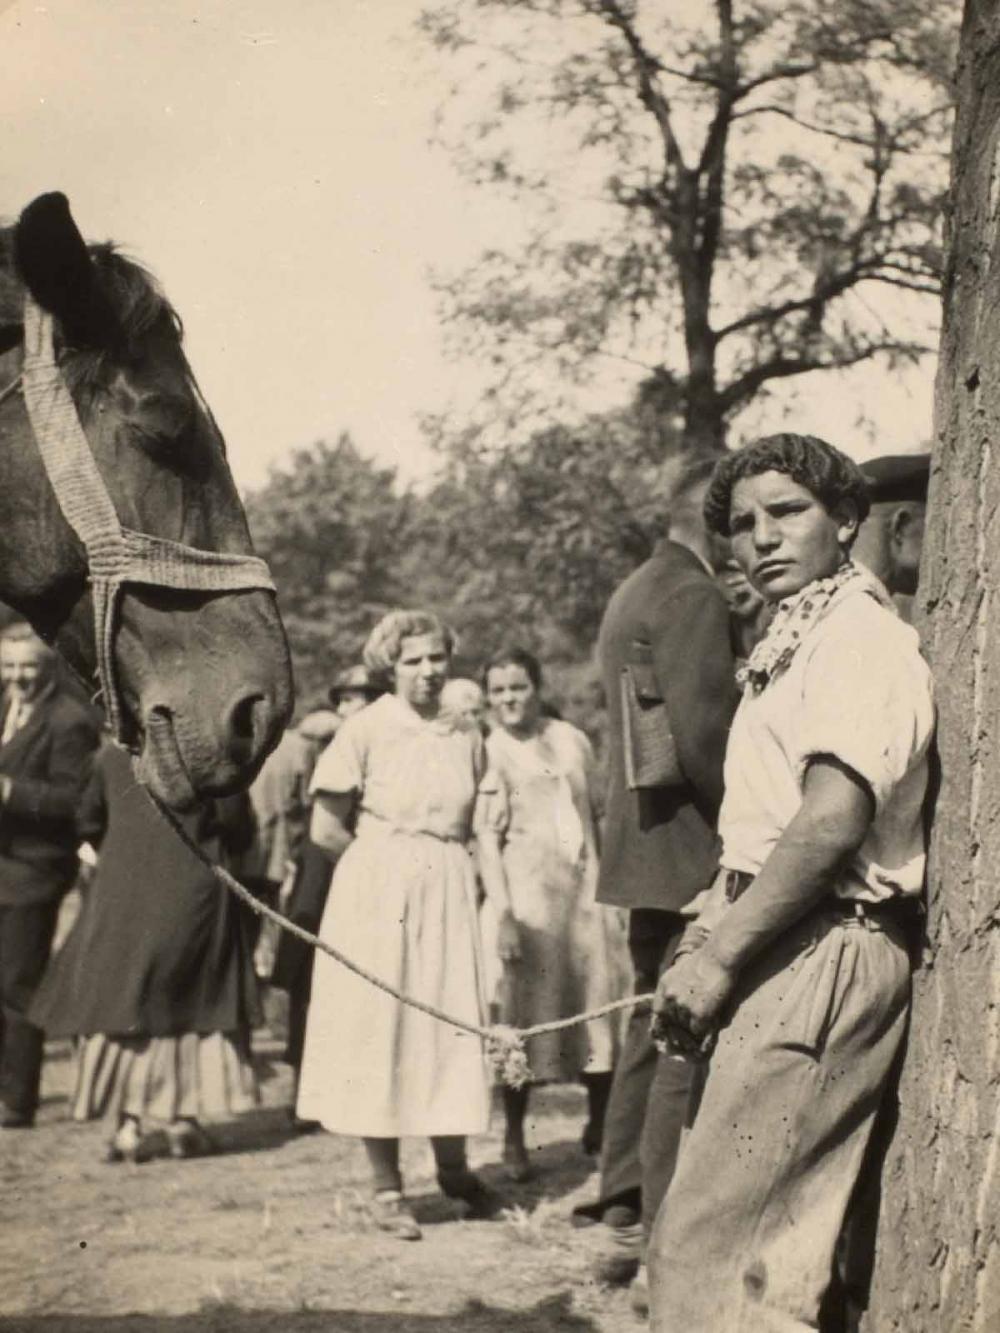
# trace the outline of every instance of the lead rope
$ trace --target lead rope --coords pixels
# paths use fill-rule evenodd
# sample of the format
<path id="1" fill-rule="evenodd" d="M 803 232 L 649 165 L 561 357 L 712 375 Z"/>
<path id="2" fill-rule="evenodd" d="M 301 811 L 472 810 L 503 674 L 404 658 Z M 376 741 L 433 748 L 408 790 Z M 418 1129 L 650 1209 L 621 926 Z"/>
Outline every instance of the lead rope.
<path id="1" fill-rule="evenodd" d="M 217 881 L 254 912 L 328 956 L 370 984 L 403 1004 L 483 1040 L 487 1057 L 496 1074 L 504 1084 L 517 1088 L 529 1083 L 532 1077 L 525 1047 L 528 1038 L 566 1029 L 618 1012 L 652 1002 L 653 993 L 634 995 L 570 1017 L 524 1028 L 503 1024 L 484 1026 L 455 1017 L 425 1002 L 403 993 L 346 956 L 332 945 L 291 921 L 281 913 L 260 901 L 224 868 L 213 863 L 188 833 L 174 813 L 146 788 L 147 795 L 161 816 L 187 847 L 212 873 Z"/>

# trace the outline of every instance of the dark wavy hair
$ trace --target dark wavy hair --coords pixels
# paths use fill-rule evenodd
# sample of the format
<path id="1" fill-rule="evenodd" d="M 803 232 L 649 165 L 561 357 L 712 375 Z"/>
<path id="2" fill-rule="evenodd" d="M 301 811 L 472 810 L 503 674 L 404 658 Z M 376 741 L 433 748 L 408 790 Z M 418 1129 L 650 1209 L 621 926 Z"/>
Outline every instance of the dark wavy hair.
<path id="1" fill-rule="evenodd" d="M 848 505 L 857 513 L 859 527 L 870 511 L 870 496 L 866 481 L 858 466 L 838 449 L 817 437 L 786 432 L 765 437 L 726 456 L 717 463 L 704 502 L 704 518 L 709 530 L 725 537 L 730 537 L 730 509 L 733 488 L 739 480 L 771 471 L 783 473 L 808 490 L 832 513 Z"/>
<path id="2" fill-rule="evenodd" d="M 543 678 L 541 665 L 537 657 L 521 646 L 508 646 L 491 655 L 483 669 L 482 676 L 483 689 L 487 688 L 489 672 L 493 669 L 510 666 L 520 667 L 526 674 L 537 692 L 541 687 Z"/>

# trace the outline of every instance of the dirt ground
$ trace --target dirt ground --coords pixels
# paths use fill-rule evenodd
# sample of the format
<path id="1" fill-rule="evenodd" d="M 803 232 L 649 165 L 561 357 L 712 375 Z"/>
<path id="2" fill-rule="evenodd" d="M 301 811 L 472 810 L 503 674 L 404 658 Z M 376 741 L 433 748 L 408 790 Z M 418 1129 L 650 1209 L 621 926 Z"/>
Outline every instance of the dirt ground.
<path id="1" fill-rule="evenodd" d="M 465 1221 L 436 1193 L 430 1149 L 421 1141 L 404 1145 L 404 1169 L 425 1238 L 419 1243 L 398 1242 L 374 1230 L 367 1212 L 364 1152 L 354 1141 L 323 1134 L 290 1137 L 284 1110 L 290 1099 L 290 1072 L 278 1059 L 281 1043 L 265 1030 L 257 1035 L 263 1098 L 261 1109 L 229 1125 L 211 1127 L 222 1151 L 212 1158 L 110 1165 L 102 1160 L 106 1129 L 100 1124 L 75 1125 L 66 1118 L 73 1063 L 68 1043 L 50 1044 L 44 1073 L 43 1102 L 36 1129 L 0 1133 L 0 1328 L 11 1333 L 549 1333 L 638 1333 L 624 1292 L 602 1289 L 587 1276 L 598 1229 L 574 1230 L 568 1223 L 572 1204 L 592 1196 L 597 1177 L 579 1145 L 584 1111 L 583 1090 L 569 1086 L 538 1090 L 531 1129 L 539 1175 L 527 1185 L 510 1185 L 499 1166 L 499 1114 L 488 1137 L 471 1141 L 470 1158 L 510 1204 L 493 1221 Z"/>

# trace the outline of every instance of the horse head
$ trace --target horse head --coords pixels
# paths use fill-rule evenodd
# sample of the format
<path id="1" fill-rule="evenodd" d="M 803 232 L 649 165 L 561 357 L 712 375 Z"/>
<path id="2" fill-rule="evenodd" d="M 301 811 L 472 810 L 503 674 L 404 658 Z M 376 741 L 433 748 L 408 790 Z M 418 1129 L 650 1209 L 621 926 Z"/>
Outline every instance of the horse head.
<path id="1" fill-rule="evenodd" d="M 200 797 L 226 794 L 249 783 L 287 724 L 293 698 L 287 644 L 265 567 L 254 558 L 243 510 L 226 461 L 224 442 L 196 386 L 183 351 L 180 320 L 149 274 L 107 245 L 86 246 L 61 194 L 47 194 L 28 205 L 14 228 L 0 229 L 0 598 L 18 610 L 85 680 L 97 682 L 117 738 L 139 755 L 138 773 L 165 803 L 182 810 Z M 79 454 L 53 472 L 51 452 L 66 453 L 67 440 L 39 440 L 39 416 L 53 400 L 66 439 L 75 433 Z M 97 513 L 123 534 L 106 579 L 106 542 Z M 38 376 L 55 397 L 38 404 Z"/>

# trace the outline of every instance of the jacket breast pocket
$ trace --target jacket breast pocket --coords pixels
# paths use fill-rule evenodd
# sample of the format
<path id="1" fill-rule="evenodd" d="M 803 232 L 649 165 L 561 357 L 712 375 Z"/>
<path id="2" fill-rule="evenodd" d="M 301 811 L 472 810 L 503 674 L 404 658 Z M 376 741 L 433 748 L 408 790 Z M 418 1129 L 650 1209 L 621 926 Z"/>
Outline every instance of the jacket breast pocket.
<path id="1" fill-rule="evenodd" d="M 623 747 L 626 784 L 631 790 L 681 785 L 685 780 L 678 753 L 663 688 L 656 675 L 650 644 L 636 639 L 632 644 L 628 662 L 622 667 L 620 678 Z"/>

